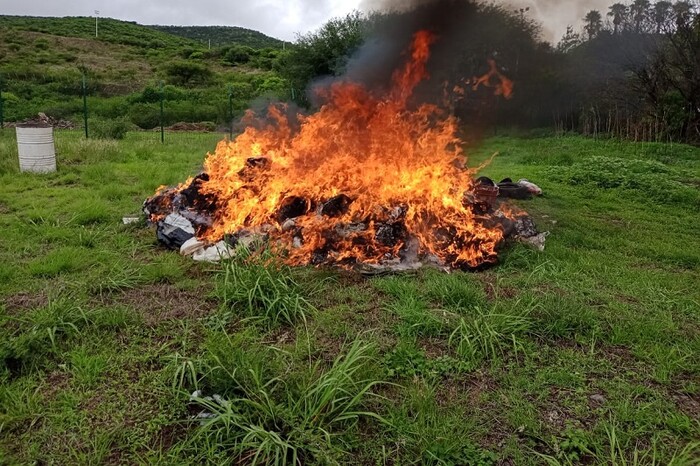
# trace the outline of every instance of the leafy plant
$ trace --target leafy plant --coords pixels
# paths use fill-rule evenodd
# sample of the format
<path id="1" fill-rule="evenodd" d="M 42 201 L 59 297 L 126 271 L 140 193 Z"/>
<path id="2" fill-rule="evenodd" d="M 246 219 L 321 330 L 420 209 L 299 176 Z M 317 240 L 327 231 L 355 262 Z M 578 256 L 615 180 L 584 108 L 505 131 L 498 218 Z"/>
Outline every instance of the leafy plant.
<path id="1" fill-rule="evenodd" d="M 422 377 L 431 379 L 468 372 L 473 369 L 472 365 L 464 361 L 448 356 L 444 356 L 434 359 L 428 359 L 424 352 L 412 345 L 400 345 L 388 353 L 384 358 L 383 362 L 388 376 L 402 378 Z"/>
<path id="2" fill-rule="evenodd" d="M 100 119 L 94 120 L 90 123 L 90 135 L 99 139 L 112 139 L 119 140 L 124 139 L 131 126 L 125 119 L 115 119 L 107 120 Z"/>

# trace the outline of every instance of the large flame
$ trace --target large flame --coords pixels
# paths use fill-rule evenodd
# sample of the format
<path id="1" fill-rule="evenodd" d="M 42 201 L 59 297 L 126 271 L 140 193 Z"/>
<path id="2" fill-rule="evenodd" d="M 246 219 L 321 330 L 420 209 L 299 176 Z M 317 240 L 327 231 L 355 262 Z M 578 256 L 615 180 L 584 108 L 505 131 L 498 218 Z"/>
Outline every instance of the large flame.
<path id="1" fill-rule="evenodd" d="M 321 253 L 327 263 L 357 262 L 375 264 L 399 255 L 409 241 L 417 242 L 421 254 L 437 256 L 443 264 L 458 268 L 475 267 L 495 261 L 497 247 L 503 238 L 503 228 L 465 201 L 465 193 L 473 190 L 472 172 L 464 169 L 463 143 L 457 135 L 458 121 L 434 104 L 411 104 L 411 98 L 417 85 L 428 77 L 426 66 L 435 37 L 426 30 L 415 34 L 407 64 L 393 75 L 391 90 L 381 95 L 353 82 L 338 82 L 323 90 L 325 103 L 318 112 L 308 116 L 297 115 L 293 124 L 281 107 L 270 107 L 265 123 L 249 126 L 234 140 L 221 142 L 204 164 L 209 180 L 202 183 L 201 191 L 217 199 L 213 225 L 203 233 L 204 239 L 215 241 L 244 229 L 253 230 L 263 227 L 275 244 L 285 249 L 285 260 L 292 265 L 307 264 Z M 498 72 L 494 62 L 488 74 L 470 82 L 475 86 L 495 87 L 497 95 L 510 96 L 513 84 Z M 284 220 L 278 214 L 284 205 L 293 205 L 299 215 L 291 228 L 283 228 Z M 322 206 L 330 200 L 336 204 L 334 211 L 321 213 Z M 340 231 L 353 231 L 353 225 L 363 225 L 350 234 L 334 234 Z M 383 241 L 388 229 L 395 241 Z"/>

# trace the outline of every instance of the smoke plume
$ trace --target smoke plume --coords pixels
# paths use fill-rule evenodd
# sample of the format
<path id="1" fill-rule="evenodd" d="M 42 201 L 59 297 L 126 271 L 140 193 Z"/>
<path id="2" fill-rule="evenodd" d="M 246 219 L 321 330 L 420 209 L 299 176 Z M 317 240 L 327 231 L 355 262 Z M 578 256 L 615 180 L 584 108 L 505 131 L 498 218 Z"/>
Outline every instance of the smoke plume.
<path id="1" fill-rule="evenodd" d="M 535 20 L 542 25 L 542 39 L 555 44 L 559 41 L 565 32 L 568 25 L 572 25 L 577 28 L 580 26 L 582 19 L 589 10 L 598 9 L 604 16 L 612 0 L 572 0 L 568 1 L 556 0 L 511 0 L 495 2 L 509 8 L 516 10 L 529 8 L 530 10 L 522 13 Z M 417 7 L 435 3 L 435 0 L 363 0 L 360 10 L 385 12 L 390 11 L 407 11 Z"/>

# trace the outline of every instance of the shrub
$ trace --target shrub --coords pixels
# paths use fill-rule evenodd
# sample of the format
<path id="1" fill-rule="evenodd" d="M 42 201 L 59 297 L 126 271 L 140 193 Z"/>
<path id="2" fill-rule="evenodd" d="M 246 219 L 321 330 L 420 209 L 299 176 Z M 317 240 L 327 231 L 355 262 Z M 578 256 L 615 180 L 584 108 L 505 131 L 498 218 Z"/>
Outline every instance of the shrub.
<path id="1" fill-rule="evenodd" d="M 154 105 L 142 104 L 137 104 L 132 106 L 129 112 L 129 120 L 141 129 L 152 129 L 158 126 L 160 121 L 159 109 Z"/>
<path id="2" fill-rule="evenodd" d="M 256 53 L 252 48 L 244 46 L 234 46 L 229 49 L 224 56 L 224 61 L 231 64 L 247 64 Z"/>
<path id="3" fill-rule="evenodd" d="M 130 128 L 129 123 L 124 119 L 115 119 L 111 120 L 94 120 L 90 126 L 90 133 L 92 137 L 99 139 L 114 139 L 119 140 L 124 139 Z"/>
<path id="4" fill-rule="evenodd" d="M 183 61 L 179 61 L 170 64 L 165 67 L 165 72 L 168 80 L 171 84 L 182 85 L 206 84 L 210 82 L 213 76 L 212 71 L 205 65 L 200 63 Z"/>

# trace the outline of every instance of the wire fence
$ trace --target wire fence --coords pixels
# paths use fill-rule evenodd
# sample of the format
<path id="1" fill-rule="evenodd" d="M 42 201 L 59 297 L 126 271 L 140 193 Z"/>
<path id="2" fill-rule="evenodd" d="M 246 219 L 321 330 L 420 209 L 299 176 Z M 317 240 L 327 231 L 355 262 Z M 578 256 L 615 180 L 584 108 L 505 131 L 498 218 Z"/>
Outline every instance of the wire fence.
<path id="1" fill-rule="evenodd" d="M 102 84 L 91 83 L 88 75 L 83 72 L 78 83 L 54 83 L 66 88 L 66 99 L 59 104 L 50 99 L 45 102 L 33 100 L 28 106 L 7 90 L 6 82 L 0 74 L 0 129 L 11 128 L 23 122 L 39 121 L 53 125 L 56 129 L 80 131 L 86 139 L 121 139 L 128 132 L 143 132 L 157 135 L 157 140 L 163 144 L 170 135 L 190 132 L 215 133 L 221 139 L 235 137 L 238 122 L 253 99 L 257 103 L 298 99 L 305 94 L 297 89 L 258 89 L 241 94 L 240 83 L 232 83 L 219 88 L 209 87 L 204 89 L 175 87 L 160 81 L 153 85 L 148 85 L 140 91 L 129 94 L 122 92 L 110 97 L 99 97 L 98 87 Z M 12 108 L 8 121 L 8 97 Z M 187 95 L 172 97 L 173 93 L 181 93 Z M 200 99 L 198 93 L 205 96 Z M 24 106 L 21 112 L 16 110 Z M 29 109 L 34 113 L 28 115 Z"/>

